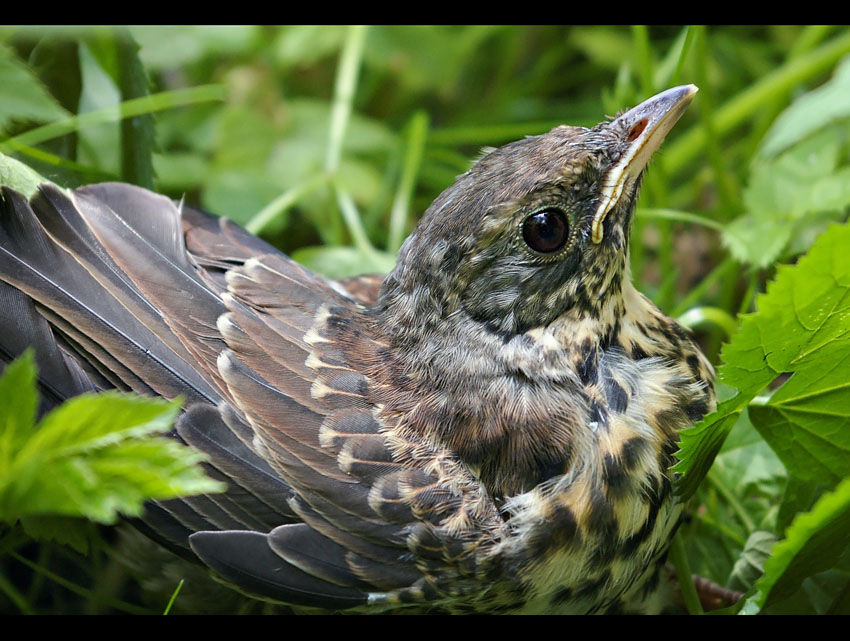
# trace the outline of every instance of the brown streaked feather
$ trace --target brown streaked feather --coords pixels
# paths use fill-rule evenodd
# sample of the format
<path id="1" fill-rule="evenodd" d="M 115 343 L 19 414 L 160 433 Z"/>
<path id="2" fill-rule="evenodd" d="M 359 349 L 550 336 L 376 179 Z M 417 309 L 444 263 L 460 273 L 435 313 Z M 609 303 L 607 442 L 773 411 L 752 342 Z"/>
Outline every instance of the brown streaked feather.
<path id="1" fill-rule="evenodd" d="M 275 444 L 277 451 L 285 451 L 293 456 L 288 462 L 300 461 L 302 465 L 317 466 L 342 481 L 350 480 L 338 470 L 333 455 L 321 448 L 317 437 L 323 416 L 298 403 L 275 387 L 246 365 L 230 350 L 224 350 L 219 359 L 222 375 L 228 386 L 229 393 L 267 445 Z"/>
<path id="2" fill-rule="evenodd" d="M 3 187 L 2 228 L 0 235 L 0 277 L 25 293 L 64 322 L 66 332 L 81 346 L 85 336 L 97 336 L 96 342 L 104 348 L 92 350 L 91 357 L 108 369 L 111 364 L 117 363 L 130 374 L 121 377 L 129 387 L 143 393 L 152 389 L 161 395 L 172 398 L 183 392 L 195 400 L 214 401 L 217 397 L 202 377 L 102 287 L 100 283 L 79 263 L 50 239 L 36 219 L 31 206 L 19 195 Z"/>
<path id="3" fill-rule="evenodd" d="M 275 381 L 277 386 L 286 390 L 287 394 L 299 403 L 316 410 L 317 405 L 311 394 L 312 381 L 312 371 L 304 365 L 310 353 L 305 349 L 289 341 L 260 321 L 254 312 L 243 306 L 231 305 L 232 311 L 219 317 L 218 328 L 229 347 L 240 355 L 240 359 L 266 379 Z"/>
<path id="4" fill-rule="evenodd" d="M 341 279 L 337 281 L 352 298 L 356 301 L 366 305 L 372 305 L 377 301 L 380 288 L 385 276 L 381 274 L 366 274 L 364 275 Z"/>
<path id="5" fill-rule="evenodd" d="M 292 490 L 267 463 L 242 442 L 227 426 L 215 407 L 197 404 L 182 415 L 175 428 L 184 441 L 208 455 L 220 478 L 229 484 L 227 495 L 233 496 L 233 501 L 252 516 L 263 521 L 266 530 L 281 523 L 294 521 L 296 517 L 288 507 L 287 502 L 293 494 Z"/>
<path id="6" fill-rule="evenodd" d="M 220 298 L 202 283 L 187 260 L 183 243 L 178 211 L 171 201 L 152 195 L 148 198 L 139 197 L 139 188 L 117 189 L 113 186 L 109 202 L 117 207 L 126 206 L 123 216 L 136 223 L 135 227 L 119 215 L 105 202 L 95 195 L 104 190 L 92 187 L 76 192 L 75 204 L 99 241 L 137 288 L 160 312 L 165 321 L 198 363 L 202 364 L 204 370 L 221 389 L 221 383 L 215 364 L 218 354 L 224 345 L 215 327 L 216 318 L 226 310 Z M 157 217 L 145 221 L 139 217 L 146 212 Z"/>
<path id="7" fill-rule="evenodd" d="M 166 539 L 185 546 L 187 532 L 192 549 L 227 580 L 305 605 L 337 603 L 337 608 L 362 603 L 366 589 L 397 591 L 410 599 L 437 597 L 443 590 L 422 590 L 423 573 L 445 577 L 472 572 L 474 549 L 464 531 L 443 531 L 441 522 L 472 523 L 479 517 L 462 497 L 463 490 L 446 484 L 435 474 L 405 469 L 414 463 L 411 454 L 427 459 L 438 455 L 427 445 L 388 440 L 389 426 L 375 416 L 374 399 L 381 396 L 368 378 L 348 364 L 373 360 L 384 343 L 353 303 L 332 286 L 285 259 L 267 256 L 250 259 L 226 273 L 227 291 L 185 313 L 185 303 L 172 294 L 155 291 L 166 284 L 132 265 L 169 252 L 151 246 L 148 238 L 138 237 L 129 247 L 110 235 L 119 223 L 100 203 L 87 202 L 84 206 L 93 225 L 105 222 L 95 235 L 125 257 L 115 264 L 155 306 L 181 316 L 160 331 L 171 331 L 207 371 L 215 354 L 213 380 L 238 412 L 225 402 L 220 412 L 211 407 L 190 408 L 178 425 L 177 434 L 211 456 L 214 477 L 227 480 L 230 491 L 219 497 L 194 497 L 166 502 L 150 510 L 146 521 Z M 110 360 L 110 353 L 57 314 L 53 322 L 95 355 L 100 366 L 137 389 L 132 368 Z M 189 291 L 207 286 L 186 271 L 196 266 L 167 258 L 162 270 Z M 197 270 L 221 270 L 221 263 L 196 261 Z M 297 529 L 268 530 L 296 519 L 304 522 Z M 237 542 L 257 547 L 235 554 Z M 114 290 L 124 282 L 121 278 L 107 281 Z M 267 536 L 253 536 L 252 529 L 272 532 Z M 354 320 L 339 322 L 349 312 Z M 494 509 L 486 515 L 499 521 Z"/>

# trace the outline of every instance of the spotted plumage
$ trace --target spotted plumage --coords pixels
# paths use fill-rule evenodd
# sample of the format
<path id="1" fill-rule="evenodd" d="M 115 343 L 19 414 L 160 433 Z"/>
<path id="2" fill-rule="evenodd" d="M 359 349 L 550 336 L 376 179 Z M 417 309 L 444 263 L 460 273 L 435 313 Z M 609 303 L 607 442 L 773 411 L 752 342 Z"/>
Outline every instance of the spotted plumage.
<path id="1" fill-rule="evenodd" d="M 334 282 L 315 275 L 237 227 L 134 187 L 109 183 L 66 192 L 48 185 L 31 201 L 4 189 L 0 243 L 0 295 L 10 302 L 0 347 L 7 358 L 36 343 L 46 408 L 77 393 L 110 387 L 188 400 L 174 436 L 207 454 L 210 474 L 228 483 L 227 493 L 151 504 L 137 525 L 162 543 L 209 566 L 219 577 L 252 595 L 307 608 L 467 612 L 651 612 L 662 565 L 682 508 L 673 499 L 671 467 L 678 433 L 713 407 L 712 369 L 685 332 L 632 287 L 628 265 L 629 232 L 639 183 L 650 156 L 690 101 L 695 87 L 671 89 L 615 119 L 592 128 L 563 127 L 489 151 L 434 202 L 403 246 L 395 269 L 382 281 L 369 277 Z"/>

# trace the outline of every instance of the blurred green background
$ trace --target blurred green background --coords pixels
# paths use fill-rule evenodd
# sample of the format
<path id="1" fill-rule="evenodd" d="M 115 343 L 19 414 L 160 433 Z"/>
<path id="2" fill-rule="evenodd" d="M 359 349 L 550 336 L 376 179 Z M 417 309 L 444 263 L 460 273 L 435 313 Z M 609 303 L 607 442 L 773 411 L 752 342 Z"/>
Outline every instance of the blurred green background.
<path id="1" fill-rule="evenodd" d="M 795 260 L 831 221 L 845 220 L 850 200 L 850 170 L 847 125 L 850 120 L 849 28 L 822 26 L 656 27 L 636 26 L 499 26 L 409 27 L 279 26 L 147 27 L 0 27 L 0 152 L 14 156 L 63 187 L 116 179 L 149 187 L 245 225 L 308 266 L 332 277 L 389 269 L 399 245 L 432 200 L 470 166 L 483 148 L 544 132 L 560 124 L 590 126 L 671 86 L 695 83 L 701 90 L 656 157 L 642 190 L 632 247 L 634 282 L 664 310 L 694 329 L 712 361 L 717 363 L 720 344 L 737 326 L 736 314 L 749 311 L 779 262 Z M 734 432 L 700 495 L 701 505 L 686 528 L 692 569 L 723 584 L 748 585 L 734 573 L 750 534 L 777 519 L 777 500 L 787 479 L 781 464 L 747 421 Z M 86 569 L 91 590 L 80 596 L 43 578 L 27 584 L 28 593 L 43 611 L 120 611 L 102 598 L 131 582 L 108 555 Z M 85 565 L 65 558 L 70 552 L 38 550 L 44 567 Z M 809 603 L 793 611 L 818 611 Z M 19 562 L 7 571 L 25 572 Z"/>
<path id="2" fill-rule="evenodd" d="M 701 87 L 696 102 L 670 136 L 645 184 L 639 221 L 632 262 L 638 286 L 667 310 L 679 315 L 687 308 L 676 303 L 723 259 L 714 233 L 745 210 L 745 190 L 753 158 L 773 121 L 795 95 L 825 79 L 849 47 L 847 30 L 827 27 L 696 27 L 560 26 L 516 27 L 503 25 L 414 27 L 258 26 L 87 28 L 3 28 L 0 32 L 0 80 L 8 89 L 0 99 L 0 133 L 18 145 L 0 142 L 0 151 L 12 152 L 52 180 L 66 186 L 117 179 L 150 187 L 246 225 L 306 264 L 333 277 L 387 269 L 400 242 L 434 197 L 470 166 L 482 147 L 495 146 L 566 123 L 590 126 L 672 85 L 694 82 Z M 57 121 L 83 113 L 66 135 L 31 136 L 34 124 Z M 741 293 L 726 285 L 713 303 L 727 309 Z M 725 265 L 723 281 L 737 283 L 735 266 Z M 119 112 L 140 114 L 118 121 Z"/>

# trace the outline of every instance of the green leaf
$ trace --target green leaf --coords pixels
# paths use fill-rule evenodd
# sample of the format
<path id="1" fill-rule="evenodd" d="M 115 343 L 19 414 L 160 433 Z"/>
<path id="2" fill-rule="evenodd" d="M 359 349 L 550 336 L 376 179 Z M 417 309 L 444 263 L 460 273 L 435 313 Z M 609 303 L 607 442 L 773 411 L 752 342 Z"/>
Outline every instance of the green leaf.
<path id="1" fill-rule="evenodd" d="M 793 401 L 785 407 L 754 406 L 749 409 L 754 424 L 768 443 L 770 443 L 790 472 L 802 480 L 832 485 L 845 476 L 850 465 L 850 424 L 846 410 L 830 407 L 829 395 L 823 395 L 822 407 L 810 410 L 801 408 Z M 832 410 L 843 411 L 844 415 L 833 415 Z"/>
<path id="2" fill-rule="evenodd" d="M 90 542 L 93 538 L 93 524 L 83 519 L 65 516 L 52 515 L 42 515 L 30 514 L 21 518 L 21 525 L 30 538 L 41 541 L 55 541 L 61 544 L 70 546 L 82 554 L 88 554 L 90 546 Z"/>
<path id="3" fill-rule="evenodd" d="M 197 464 L 204 456 L 169 438 L 154 437 L 150 434 L 168 430 L 179 412 L 180 401 L 168 401 L 110 392 L 75 397 L 47 414 L 37 426 L 33 426 L 37 404 L 33 358 L 26 355 L 8 366 L 0 380 L 0 397 L 8 401 L 0 416 L 0 520 L 12 523 L 21 518 L 37 516 L 46 518 L 50 515 L 81 516 L 104 523 L 114 523 L 120 514 L 139 515 L 146 500 L 173 498 L 177 496 L 222 491 L 223 485 L 207 478 Z M 25 526 L 31 532 L 57 539 L 59 526 L 42 519 L 30 519 Z M 79 535 L 69 532 L 67 542 L 80 546 Z"/>
<path id="4" fill-rule="evenodd" d="M 0 132 L 4 131 L 12 120 L 50 121 L 65 117 L 69 114 L 50 94 L 30 69 L 18 60 L 9 48 L 0 45 L 0 85 L 3 89 L 0 93 Z"/>
<path id="5" fill-rule="evenodd" d="M 850 57 L 845 57 L 837 66 L 832 79 L 817 89 L 805 94 L 793 102 L 777 119 L 765 137 L 759 152 L 762 157 L 769 157 L 808 137 L 822 127 L 837 120 L 850 117 Z"/>
<path id="6" fill-rule="evenodd" d="M 151 441 L 129 440 L 86 451 L 84 455 L 66 456 L 49 461 L 51 475 L 39 475 L 17 508 L 31 513 L 80 515 L 110 525 L 116 521 L 119 513 L 130 516 L 140 515 L 145 500 L 170 498 L 220 490 L 221 485 L 205 477 L 195 464 L 203 458 L 197 453 L 173 441 L 158 439 Z"/>
<path id="7" fill-rule="evenodd" d="M 28 436 L 35 420 L 38 406 L 38 399 L 35 387 L 36 375 L 36 368 L 34 356 L 31 350 L 27 350 L 21 357 L 6 366 L 0 378 L 0 396 L 5 406 L 0 417 L 0 473 L 8 468 L 14 455 Z"/>
<path id="8" fill-rule="evenodd" d="M 79 52 L 82 88 L 79 104 L 73 127 L 79 141 L 77 160 L 118 176 L 120 175 L 121 150 L 120 127 L 117 123 L 118 117 L 94 123 L 89 126 L 80 126 L 80 122 L 104 110 L 116 110 L 121 101 L 120 91 L 116 83 L 117 65 L 114 39 L 103 33 L 100 38 L 93 38 L 80 45 Z M 48 141 L 53 139 L 53 132 L 68 119 L 22 133 L 13 140 L 31 145 L 39 143 L 43 133 L 49 134 Z M 34 137 L 36 142 L 26 142 Z"/>
<path id="9" fill-rule="evenodd" d="M 274 42 L 273 51 L 275 62 L 283 68 L 287 69 L 291 67 L 306 67 L 337 52 L 341 47 L 346 34 L 346 29 L 342 26 L 318 26 L 296 25 L 284 27 L 280 32 Z"/>
<path id="10" fill-rule="evenodd" d="M 98 394 L 85 394 L 71 399 L 46 415 L 21 454 L 28 454 L 30 450 L 53 450 L 66 454 L 72 454 L 126 439 L 169 430 L 180 410 L 180 403 L 123 394 L 111 391 Z"/>
<path id="11" fill-rule="evenodd" d="M 810 510 L 825 488 L 819 484 L 808 481 L 804 481 L 794 476 L 788 478 L 777 517 L 776 532 L 784 532 L 798 512 L 799 513 Z"/>
<path id="12" fill-rule="evenodd" d="M 260 35 L 261 27 L 253 25 L 234 26 L 222 25 L 181 25 L 179 26 L 134 26 L 130 28 L 133 36 L 142 47 L 140 52 L 141 60 L 149 70 L 170 69 L 180 68 L 198 61 L 208 55 L 232 55 L 250 51 Z"/>
<path id="13" fill-rule="evenodd" d="M 165 154 L 154 154 L 152 158 L 154 170 L 157 177 L 157 184 L 160 189 L 172 192 L 181 193 L 198 188 L 210 172 L 209 163 L 202 155 L 192 152 L 174 152 Z"/>
<path id="14" fill-rule="evenodd" d="M 372 273 L 388 273 L 395 265 L 395 256 L 391 254 L 377 250 L 365 252 L 353 247 L 339 246 L 323 246 L 302 248 L 292 253 L 293 259 L 311 269 L 331 278 L 340 278 Z"/>
<path id="15" fill-rule="evenodd" d="M 800 453 L 791 451 L 788 438 L 792 437 L 806 448 L 806 462 L 815 456 L 825 456 L 827 466 L 806 472 L 803 478 L 840 476 L 849 472 L 846 437 L 835 430 L 847 432 L 849 407 L 842 392 L 850 385 L 850 255 L 850 226 L 835 225 L 822 235 L 797 265 L 780 267 L 775 281 L 757 301 L 758 313 L 745 316 L 739 330 L 723 348 L 721 357 L 724 362 L 718 373 L 719 381 L 738 390 L 737 395 L 718 404 L 718 409 L 695 426 L 681 433 L 680 461 L 674 469 L 684 475 L 677 483 L 677 490 L 685 496 L 691 496 L 742 409 L 769 383 L 783 373 L 796 372 L 770 401 L 770 406 L 789 418 L 785 423 L 757 421 L 767 416 L 762 409 L 751 408 L 750 418 L 789 470 L 797 470 L 801 464 Z M 822 427 L 809 419 L 812 415 L 824 420 Z"/>
<path id="16" fill-rule="evenodd" d="M 757 323 L 758 314 L 744 316 L 738 331 L 722 348 L 721 359 L 724 363 L 718 370 L 718 382 L 736 388 L 738 393 L 730 398 L 719 402 L 716 411 L 708 415 L 693 427 L 680 432 L 680 451 L 676 454 L 680 461 L 673 469 L 683 475 L 676 482 L 677 491 L 684 497 L 692 496 L 722 446 L 727 435 L 737 421 L 740 414 L 749 401 L 771 381 L 777 374 L 765 368 Z"/>
<path id="17" fill-rule="evenodd" d="M 770 556 L 771 551 L 778 539 L 772 532 L 757 530 L 750 535 L 740 556 L 734 566 L 726 584 L 729 589 L 745 592 L 763 575 L 765 563 Z"/>
<path id="18" fill-rule="evenodd" d="M 781 223 L 776 219 L 772 220 L 750 214 L 746 214 L 738 218 L 727 226 L 722 235 L 723 241 L 730 252 L 738 261 L 751 264 L 763 269 L 771 264 L 782 252 L 790 240 L 792 231 L 790 225 Z"/>
<path id="19" fill-rule="evenodd" d="M 848 546 L 847 533 L 850 529 L 850 477 L 841 482 L 835 491 L 822 496 L 811 511 L 798 515 L 786 532 L 785 538 L 774 546 L 771 557 L 765 564 L 763 576 L 756 582 L 754 593 L 748 597 L 741 611 L 742 614 L 755 614 L 771 604 L 791 595 L 806 578 L 833 566 Z"/>
<path id="20" fill-rule="evenodd" d="M 249 169 L 226 168 L 210 170 L 203 179 L 204 190 L 201 204 L 208 211 L 225 216 L 238 223 L 243 225 L 251 219 L 255 213 L 280 194 L 281 189 L 275 177 L 264 171 L 253 171 Z"/>
<path id="21" fill-rule="evenodd" d="M 78 43 L 73 39 L 56 34 L 48 33 L 39 40 L 29 57 L 29 64 L 52 95 L 62 107 L 70 112 L 77 111 L 82 89 L 82 78 Z M 41 148 L 66 159 L 75 159 L 77 151 L 77 136 L 73 132 L 46 144 Z"/>
<path id="22" fill-rule="evenodd" d="M 824 212 L 839 214 L 850 205 L 850 167 L 837 168 L 842 146 L 848 136 L 842 127 L 830 127 L 795 146 L 775 159 L 756 163 L 744 194 L 744 200 L 747 212 L 728 225 L 722 235 L 724 243 L 737 260 L 763 268 L 772 264 L 783 252 L 791 239 L 802 235 L 812 222 L 812 215 Z M 794 247 L 798 250 L 807 248 Z"/>

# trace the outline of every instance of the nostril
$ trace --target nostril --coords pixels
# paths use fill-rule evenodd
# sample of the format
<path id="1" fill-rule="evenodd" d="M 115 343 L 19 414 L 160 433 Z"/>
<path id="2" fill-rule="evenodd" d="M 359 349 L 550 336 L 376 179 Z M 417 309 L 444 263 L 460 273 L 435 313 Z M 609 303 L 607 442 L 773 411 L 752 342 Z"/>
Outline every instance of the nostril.
<path id="1" fill-rule="evenodd" d="M 637 139 L 647 126 L 648 122 L 648 118 L 643 118 L 634 124 L 629 131 L 627 136 L 626 141 L 630 143 Z"/>

